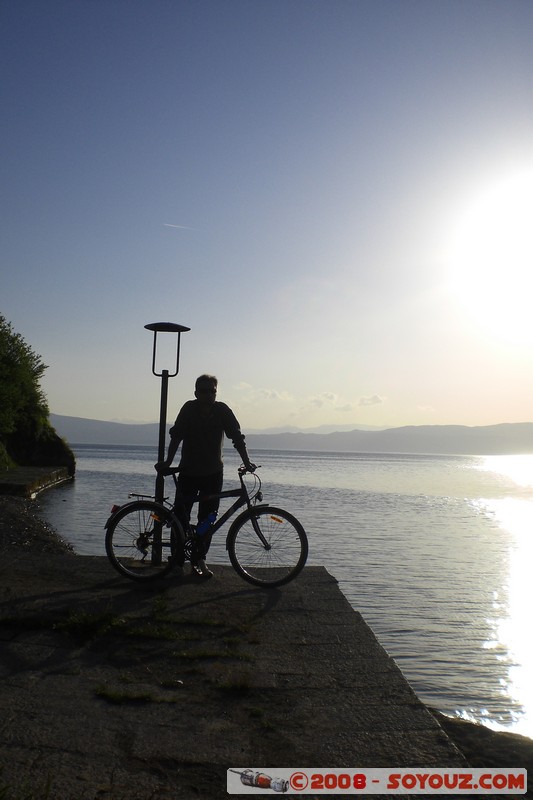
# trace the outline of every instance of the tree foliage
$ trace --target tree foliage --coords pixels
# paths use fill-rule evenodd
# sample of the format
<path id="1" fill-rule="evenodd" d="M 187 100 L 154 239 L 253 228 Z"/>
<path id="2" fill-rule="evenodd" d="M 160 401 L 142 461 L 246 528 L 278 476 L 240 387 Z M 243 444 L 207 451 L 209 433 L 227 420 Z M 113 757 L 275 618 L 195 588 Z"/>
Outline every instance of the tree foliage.
<path id="1" fill-rule="evenodd" d="M 47 423 L 49 415 L 47 400 L 40 386 L 40 381 L 47 366 L 25 341 L 22 336 L 14 331 L 10 323 L 0 314 L 0 441 L 5 441 L 6 436 L 20 429 L 36 428 L 37 430 Z"/>
<path id="2" fill-rule="evenodd" d="M 25 465 L 68 465 L 73 471 L 74 457 L 68 445 L 60 440 L 49 421 L 49 409 L 46 397 L 40 385 L 40 381 L 47 367 L 20 334 L 16 333 L 4 316 L 0 315 L 0 468 L 9 467 L 13 462 Z"/>

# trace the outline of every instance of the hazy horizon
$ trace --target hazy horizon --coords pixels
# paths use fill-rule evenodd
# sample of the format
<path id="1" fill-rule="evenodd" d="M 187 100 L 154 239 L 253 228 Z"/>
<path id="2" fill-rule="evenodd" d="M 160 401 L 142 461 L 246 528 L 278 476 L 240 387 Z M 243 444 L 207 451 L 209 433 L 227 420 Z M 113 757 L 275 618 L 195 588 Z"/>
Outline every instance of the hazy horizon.
<path id="1" fill-rule="evenodd" d="M 267 428 L 247 428 L 246 432 L 250 433 L 287 432 L 295 431 L 302 432 L 348 432 L 355 430 L 385 431 L 400 427 L 425 427 L 428 423 L 424 423 L 419 426 L 408 425 L 404 426 L 371 426 L 354 424 L 339 426 L 332 424 L 325 424 L 308 427 L 301 427 L 290 424 L 275 426 L 271 426 Z M 159 420 L 137 421 L 133 420 L 105 419 L 56 414 L 56 412 L 50 412 L 50 416 L 83 421 L 102 423 L 109 423 L 127 426 L 148 426 L 159 425 Z M 523 420 L 513 423 L 503 421 L 481 426 L 464 426 L 458 423 L 428 424 L 432 427 L 445 427 L 454 426 L 471 428 L 480 427 L 495 427 L 509 425 L 533 425 L 533 420 Z M 167 416 L 167 425 L 172 425 L 174 419 Z"/>

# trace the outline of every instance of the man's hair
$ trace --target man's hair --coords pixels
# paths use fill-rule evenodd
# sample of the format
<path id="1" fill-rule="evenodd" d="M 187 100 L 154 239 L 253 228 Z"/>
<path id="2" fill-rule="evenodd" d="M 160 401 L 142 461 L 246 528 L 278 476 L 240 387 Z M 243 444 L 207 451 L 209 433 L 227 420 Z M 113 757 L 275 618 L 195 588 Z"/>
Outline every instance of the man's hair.
<path id="1" fill-rule="evenodd" d="M 218 385 L 218 380 L 216 376 L 207 374 L 203 374 L 196 379 L 195 386 L 195 390 L 198 389 L 199 385 L 205 383 L 212 383 L 216 388 Z"/>

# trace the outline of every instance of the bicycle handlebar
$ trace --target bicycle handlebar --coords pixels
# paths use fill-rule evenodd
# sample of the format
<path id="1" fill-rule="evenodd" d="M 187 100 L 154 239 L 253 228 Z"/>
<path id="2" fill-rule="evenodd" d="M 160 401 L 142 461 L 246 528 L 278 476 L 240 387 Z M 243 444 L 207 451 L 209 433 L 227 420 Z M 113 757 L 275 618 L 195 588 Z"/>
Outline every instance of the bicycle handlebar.
<path id="1" fill-rule="evenodd" d="M 252 469 L 248 469 L 243 465 L 239 466 L 237 471 L 239 475 L 243 475 L 247 473 L 252 474 L 254 474 L 256 470 L 260 468 L 261 465 L 258 465 L 252 464 Z"/>

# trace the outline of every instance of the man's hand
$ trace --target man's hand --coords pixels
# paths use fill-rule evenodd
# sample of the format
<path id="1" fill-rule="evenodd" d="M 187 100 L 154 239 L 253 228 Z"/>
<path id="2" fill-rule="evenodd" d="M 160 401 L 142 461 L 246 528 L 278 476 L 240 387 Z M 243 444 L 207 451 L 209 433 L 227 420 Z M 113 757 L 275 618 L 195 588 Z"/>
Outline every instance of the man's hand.
<path id="1" fill-rule="evenodd" d="M 157 472 L 160 472 L 168 469 L 169 468 L 169 464 L 165 461 L 160 461 L 155 464 L 154 467 Z"/>
<path id="2" fill-rule="evenodd" d="M 248 472 L 253 473 L 257 469 L 256 465 L 249 461 L 244 463 L 245 470 Z"/>

